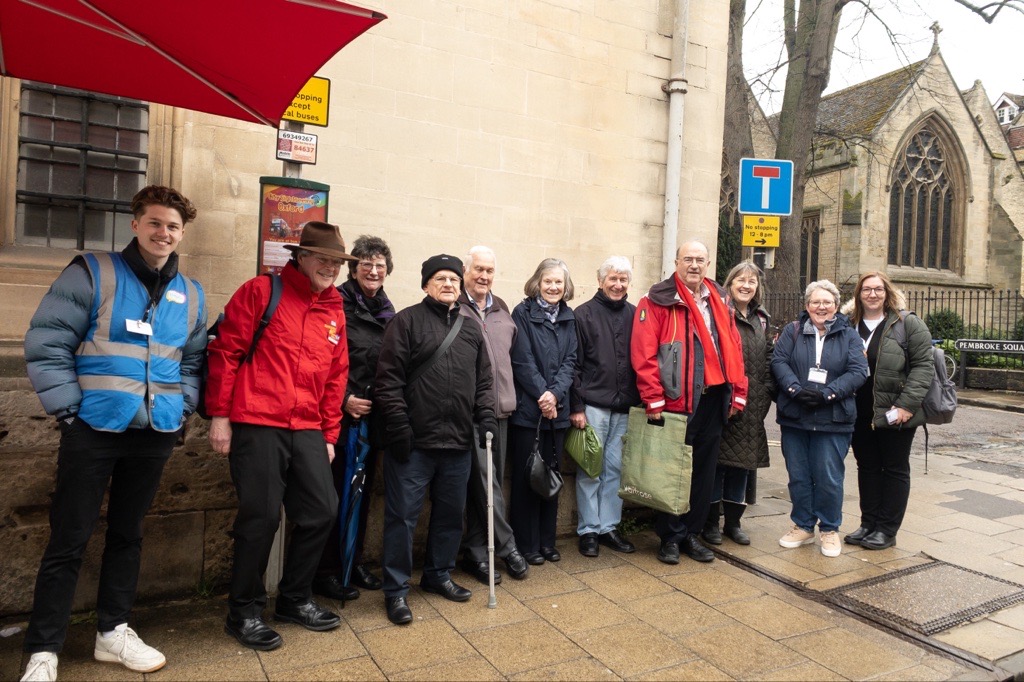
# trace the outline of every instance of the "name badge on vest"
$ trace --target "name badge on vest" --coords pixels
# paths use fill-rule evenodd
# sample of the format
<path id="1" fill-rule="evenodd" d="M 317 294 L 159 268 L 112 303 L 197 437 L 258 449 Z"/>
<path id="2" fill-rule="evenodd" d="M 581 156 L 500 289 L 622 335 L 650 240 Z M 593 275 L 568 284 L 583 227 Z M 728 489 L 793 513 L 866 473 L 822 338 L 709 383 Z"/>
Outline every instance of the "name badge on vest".
<path id="1" fill-rule="evenodd" d="M 152 336 L 153 332 L 152 324 L 141 320 L 136 320 L 126 319 L 126 327 L 128 332 L 148 336 Z"/>
<path id="2" fill-rule="evenodd" d="M 827 384 L 827 370 L 822 369 L 814 367 L 816 368 L 810 368 L 808 375 L 808 381 L 813 383 L 822 384 Z"/>

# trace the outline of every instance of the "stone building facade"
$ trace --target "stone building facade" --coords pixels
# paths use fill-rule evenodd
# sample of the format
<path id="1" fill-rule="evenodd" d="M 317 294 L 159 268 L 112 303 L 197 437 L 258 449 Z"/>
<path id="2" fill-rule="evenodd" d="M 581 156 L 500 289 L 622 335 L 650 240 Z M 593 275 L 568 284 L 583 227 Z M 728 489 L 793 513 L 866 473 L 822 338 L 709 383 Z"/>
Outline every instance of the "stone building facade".
<path id="1" fill-rule="evenodd" d="M 959 91 L 936 45 L 927 59 L 822 98 L 809 168 L 802 224 L 804 252 L 802 282 L 826 277 L 841 286 L 853 285 L 861 272 L 883 270 L 904 290 L 948 290 L 1021 289 L 1024 272 L 1024 179 L 981 83 Z M 754 140 L 772 140 L 763 131 Z"/>
<path id="2" fill-rule="evenodd" d="M 319 135 L 318 163 L 303 168 L 302 177 L 330 185 L 329 218 L 349 241 L 364 233 L 384 237 L 394 252 L 395 270 L 386 287 L 399 308 L 420 300 L 419 264 L 435 252 L 461 253 L 481 242 L 498 251 L 497 293 L 514 303 L 537 262 L 552 255 L 566 259 L 573 273 L 579 302 L 595 293 L 595 269 L 609 254 L 625 255 L 635 264 L 634 299 L 660 278 L 669 115 L 663 85 L 670 76 L 673 40 L 686 40 L 685 105 L 679 239 L 701 238 L 714 249 L 722 146 L 728 4 L 725 0 L 690 2 L 686 36 L 672 35 L 678 0 L 465 0 L 371 0 L 360 3 L 386 13 L 389 18 L 342 51 L 318 73 L 331 80 L 330 126 L 305 130 Z M 119 248 L 130 239 L 123 206 L 133 182 L 176 185 L 198 205 L 199 218 L 187 228 L 180 249 L 183 270 L 204 283 L 212 319 L 240 283 L 255 274 L 260 176 L 282 176 L 273 129 L 166 106 L 89 97 L 0 78 L 0 290 L 5 312 L 0 322 L 0 539 L 7 549 L 1 562 L 0 616 L 29 609 L 34 573 L 46 536 L 46 514 L 55 461 L 56 427 L 42 412 L 25 378 L 21 342 L 31 315 L 48 286 L 79 248 Z M 206 447 L 204 424 L 194 419 L 192 430 L 170 462 L 147 527 L 141 595 L 181 594 L 222 581 L 229 561 L 227 530 L 233 517 L 234 497 L 225 462 Z M 93 601 L 97 547 L 91 547 L 76 605 L 85 609 Z M 72 147 L 58 144 L 77 115 L 78 130 L 108 134 Z M 69 187 L 67 154 L 87 155 Z M 564 495 L 564 529 L 572 528 L 573 495 Z"/>

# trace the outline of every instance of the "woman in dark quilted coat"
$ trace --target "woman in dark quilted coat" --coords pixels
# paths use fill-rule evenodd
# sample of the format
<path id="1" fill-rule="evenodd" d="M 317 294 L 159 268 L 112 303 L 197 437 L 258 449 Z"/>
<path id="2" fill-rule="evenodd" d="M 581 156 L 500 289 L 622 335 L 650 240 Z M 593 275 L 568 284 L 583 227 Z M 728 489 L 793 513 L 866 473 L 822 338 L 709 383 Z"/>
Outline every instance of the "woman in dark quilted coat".
<path id="1" fill-rule="evenodd" d="M 723 431 L 711 506 L 702 536 L 707 543 L 722 544 L 722 533 L 719 529 L 719 520 L 723 509 L 725 518 L 724 534 L 737 544 L 750 545 L 749 536 L 741 529 L 740 520 L 746 505 L 745 497 L 749 472 L 769 465 L 769 453 L 764 421 L 775 393 L 775 383 L 770 367 L 772 345 L 768 335 L 770 317 L 761 305 L 764 277 L 760 267 L 746 260 L 731 269 L 723 285 L 728 292 L 737 327 L 742 340 L 745 372 L 749 383 L 746 409 L 734 416 Z"/>

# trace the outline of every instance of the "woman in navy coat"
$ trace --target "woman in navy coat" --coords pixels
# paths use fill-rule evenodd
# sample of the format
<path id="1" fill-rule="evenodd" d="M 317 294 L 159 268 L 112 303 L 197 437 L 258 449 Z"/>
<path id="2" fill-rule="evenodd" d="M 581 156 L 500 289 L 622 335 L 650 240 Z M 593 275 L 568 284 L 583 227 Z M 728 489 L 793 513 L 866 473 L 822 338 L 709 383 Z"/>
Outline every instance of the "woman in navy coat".
<path id="1" fill-rule="evenodd" d="M 819 527 L 822 555 L 837 557 L 842 550 L 837 530 L 841 524 L 845 463 L 856 418 L 854 393 L 865 381 L 868 374 L 862 341 L 846 316 L 838 312 L 840 295 L 836 287 L 826 279 L 808 284 L 805 293 L 806 311 L 781 331 L 776 343 L 771 365 L 778 386 L 777 421 L 781 427 L 782 450 L 789 476 L 793 528 L 778 541 L 782 547 L 793 548 L 815 542 L 815 525 Z"/>
<path id="2" fill-rule="evenodd" d="M 540 422 L 541 453 L 550 463 L 560 463 L 565 435 L 569 426 L 569 393 L 573 379 L 578 344 L 574 314 L 567 304 L 574 296 L 574 287 L 566 264 L 559 259 L 549 258 L 542 261 L 524 287 L 526 297 L 513 311 L 512 316 L 518 330 L 511 357 L 518 406 L 509 419 L 509 444 L 511 468 L 510 522 L 519 550 L 531 565 L 561 559 L 555 545 L 558 497 L 545 501 L 530 489 L 527 465 Z"/>

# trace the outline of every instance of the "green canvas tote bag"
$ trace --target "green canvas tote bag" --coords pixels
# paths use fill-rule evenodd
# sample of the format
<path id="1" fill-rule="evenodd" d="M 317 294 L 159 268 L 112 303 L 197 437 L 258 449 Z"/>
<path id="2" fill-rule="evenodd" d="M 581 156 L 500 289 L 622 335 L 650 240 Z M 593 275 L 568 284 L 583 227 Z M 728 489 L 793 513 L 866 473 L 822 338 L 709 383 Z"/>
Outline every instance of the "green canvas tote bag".
<path id="1" fill-rule="evenodd" d="M 644 408 L 631 408 L 629 415 L 626 434 L 623 440 L 621 481 L 618 493 L 621 498 L 656 510 L 677 515 L 689 512 L 689 498 L 692 469 L 692 447 L 685 444 L 687 418 L 683 415 L 662 412 L 662 425 L 649 423 Z"/>

